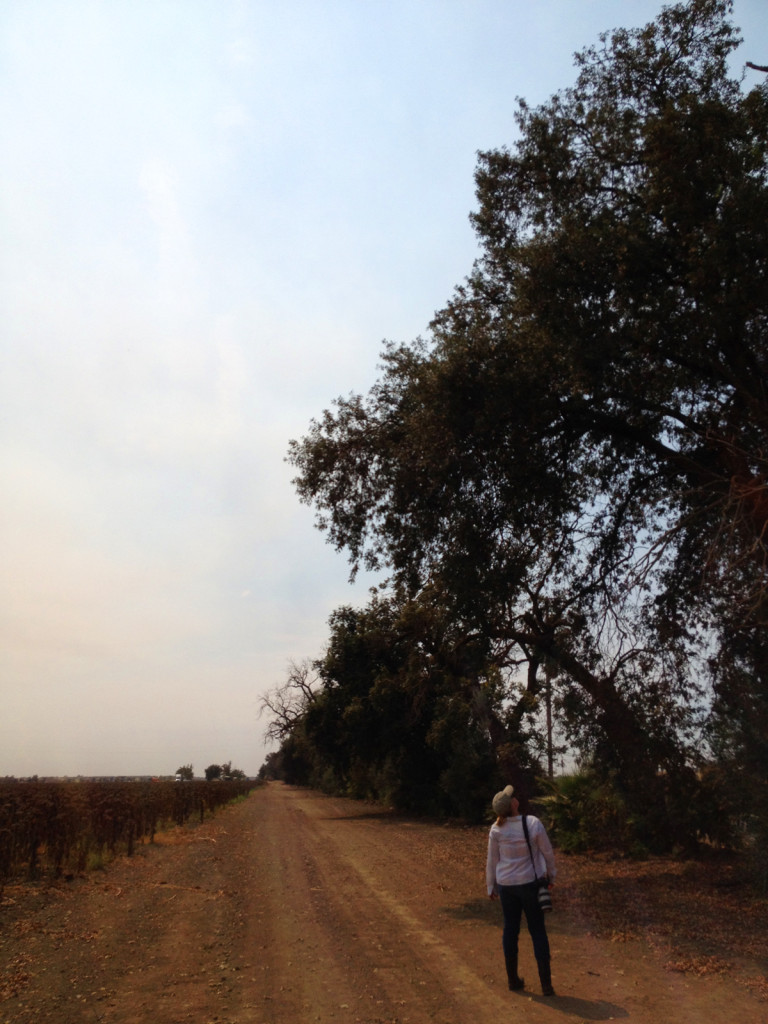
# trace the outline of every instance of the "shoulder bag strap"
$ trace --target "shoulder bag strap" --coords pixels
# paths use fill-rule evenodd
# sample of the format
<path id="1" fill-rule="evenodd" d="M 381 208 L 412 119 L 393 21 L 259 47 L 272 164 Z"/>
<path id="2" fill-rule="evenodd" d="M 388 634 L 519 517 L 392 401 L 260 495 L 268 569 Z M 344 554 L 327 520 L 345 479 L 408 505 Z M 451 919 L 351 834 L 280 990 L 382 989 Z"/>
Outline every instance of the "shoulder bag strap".
<path id="1" fill-rule="evenodd" d="M 533 855 L 527 824 L 526 815 L 522 815 L 522 821 L 523 829 L 527 845 L 528 845 L 529 853 L 534 871 L 535 881 L 539 881 L 534 858 Z"/>

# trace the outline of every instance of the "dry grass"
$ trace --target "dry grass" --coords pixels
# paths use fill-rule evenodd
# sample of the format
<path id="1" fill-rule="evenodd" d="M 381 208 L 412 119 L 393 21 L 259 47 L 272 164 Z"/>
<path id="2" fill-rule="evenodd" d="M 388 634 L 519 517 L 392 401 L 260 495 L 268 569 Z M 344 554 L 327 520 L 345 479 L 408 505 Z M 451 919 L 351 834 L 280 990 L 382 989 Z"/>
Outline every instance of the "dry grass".
<path id="1" fill-rule="evenodd" d="M 713 858 L 697 861 L 682 861 L 657 857 L 641 862 L 582 856 L 561 857 L 563 884 L 557 888 L 557 902 L 592 934 L 617 941 L 639 939 L 652 948 L 668 970 L 697 975 L 727 974 L 768 999 L 768 900 L 750 887 L 738 859 Z"/>

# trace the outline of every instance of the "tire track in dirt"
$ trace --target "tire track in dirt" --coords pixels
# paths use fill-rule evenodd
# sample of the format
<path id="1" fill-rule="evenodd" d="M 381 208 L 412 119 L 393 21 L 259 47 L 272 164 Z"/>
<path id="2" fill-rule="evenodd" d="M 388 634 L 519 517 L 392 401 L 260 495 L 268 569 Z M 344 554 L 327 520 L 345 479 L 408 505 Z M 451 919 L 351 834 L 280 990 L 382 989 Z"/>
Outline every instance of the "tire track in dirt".
<path id="1" fill-rule="evenodd" d="M 350 837 L 346 831 L 324 829 L 320 810 L 329 810 L 329 803 L 293 798 L 299 794 L 274 788 L 263 798 L 270 811 L 264 829 L 265 841 L 255 853 L 259 897 L 267 905 L 260 915 L 263 951 L 271 953 L 272 962 L 264 968 L 270 979 L 266 1020 L 289 1021 L 347 1020 L 369 1024 L 385 1021 L 461 1021 L 473 1019 L 480 1012 L 497 1013 L 504 1008 L 441 941 L 418 921 L 392 893 L 384 891 L 362 861 L 366 848 L 339 841 Z"/>
<path id="2" fill-rule="evenodd" d="M 470 1020 L 474 1017 L 508 1012 L 510 1006 L 489 990 L 488 985 L 441 936 L 408 906 L 414 899 L 405 896 L 403 881 L 413 875 L 417 865 L 408 857 L 405 863 L 390 847 L 382 862 L 382 819 L 374 819 L 374 823 L 349 818 L 349 808 L 339 808 L 329 801 L 326 805 L 309 804 L 307 813 L 311 818 L 314 834 L 323 836 L 322 868 L 325 876 L 323 889 L 333 900 L 337 917 L 346 919 L 345 933 L 349 936 L 351 948 L 368 950 L 371 967 L 386 994 L 384 1002 L 406 1014 L 426 1014 L 429 1020 L 436 1015 L 445 1020 Z M 423 882 L 424 889 L 438 889 L 437 880 L 433 878 Z"/>

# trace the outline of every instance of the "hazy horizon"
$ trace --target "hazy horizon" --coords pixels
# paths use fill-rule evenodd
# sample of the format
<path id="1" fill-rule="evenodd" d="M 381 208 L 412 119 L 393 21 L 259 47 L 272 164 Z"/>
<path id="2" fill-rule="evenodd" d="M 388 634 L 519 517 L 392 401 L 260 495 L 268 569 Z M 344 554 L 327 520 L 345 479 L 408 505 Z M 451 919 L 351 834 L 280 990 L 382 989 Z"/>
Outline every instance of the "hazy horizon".
<path id="1" fill-rule="evenodd" d="M 431 318 L 470 271 L 478 249 L 467 217 L 474 206 L 476 152 L 514 143 L 515 96 L 537 104 L 575 79 L 572 55 L 610 28 L 645 25 L 662 7 L 647 0 L 424 0 L 417 2 L 211 0 L 7 1 L 0 12 L 3 254 L 0 275 L 3 365 L 0 458 L 3 467 L 0 776 L 167 775 L 190 762 L 199 776 L 209 764 L 227 761 L 255 776 L 266 754 L 260 696 L 284 681 L 289 662 L 321 655 L 332 609 L 366 601 L 370 578 L 349 586 L 347 560 L 327 545 L 291 486 L 285 450 L 338 395 L 367 391 L 375 380 L 383 339 L 404 343 L 426 333 Z M 734 18 L 747 40 L 733 63 L 766 62 L 766 0 L 735 0 Z M 747 71 L 748 86 L 765 77 Z"/>

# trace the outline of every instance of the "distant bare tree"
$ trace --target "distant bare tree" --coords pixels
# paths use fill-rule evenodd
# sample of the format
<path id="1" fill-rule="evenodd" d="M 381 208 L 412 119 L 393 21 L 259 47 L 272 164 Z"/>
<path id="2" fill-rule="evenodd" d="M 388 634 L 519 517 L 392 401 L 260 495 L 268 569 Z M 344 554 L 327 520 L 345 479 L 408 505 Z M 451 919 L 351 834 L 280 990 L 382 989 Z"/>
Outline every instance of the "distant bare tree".
<path id="1" fill-rule="evenodd" d="M 263 695 L 260 706 L 259 715 L 268 713 L 272 719 L 267 728 L 266 733 L 267 738 L 276 742 L 281 742 L 289 736 L 299 719 L 305 714 L 308 707 L 315 700 L 319 679 L 313 660 L 305 659 L 300 662 L 290 661 L 286 683 Z"/>

